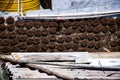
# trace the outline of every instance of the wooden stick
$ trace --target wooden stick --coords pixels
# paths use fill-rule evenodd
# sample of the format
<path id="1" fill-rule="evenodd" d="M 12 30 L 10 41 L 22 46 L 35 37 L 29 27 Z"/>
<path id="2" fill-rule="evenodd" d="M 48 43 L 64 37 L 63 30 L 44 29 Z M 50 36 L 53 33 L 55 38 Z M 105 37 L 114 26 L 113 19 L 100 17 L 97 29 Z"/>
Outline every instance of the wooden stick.
<path id="1" fill-rule="evenodd" d="M 51 75 L 55 75 L 56 77 L 61 78 L 64 80 L 74 80 L 74 78 L 63 75 L 58 73 L 45 68 L 41 67 L 42 66 L 37 66 L 33 64 L 25 64 L 26 66 L 34 69 L 38 69 L 41 73 L 41 71 Z"/>
<path id="2" fill-rule="evenodd" d="M 47 63 L 43 62 L 39 62 L 39 64 L 50 65 L 61 66 L 65 66 L 66 68 L 77 69 L 84 69 L 97 70 L 102 70 L 115 71 L 120 71 L 120 67 L 105 67 L 103 65 L 101 69 L 101 66 L 93 66 L 85 64 L 76 65 L 72 64 L 61 64 L 53 63 L 49 63 L 45 62 Z"/>
<path id="3" fill-rule="evenodd" d="M 105 47 L 102 48 L 107 52 L 110 53 L 111 51 Z"/>
<path id="4" fill-rule="evenodd" d="M 41 62 L 75 62 L 75 60 L 37 60 L 38 63 L 38 61 Z"/>

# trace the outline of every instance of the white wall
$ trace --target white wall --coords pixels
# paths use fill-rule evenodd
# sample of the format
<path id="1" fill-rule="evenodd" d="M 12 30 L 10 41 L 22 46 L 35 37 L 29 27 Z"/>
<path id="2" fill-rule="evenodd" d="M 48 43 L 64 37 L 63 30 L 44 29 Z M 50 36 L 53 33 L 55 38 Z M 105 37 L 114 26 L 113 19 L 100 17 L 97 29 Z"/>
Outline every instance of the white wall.
<path id="1" fill-rule="evenodd" d="M 73 8 L 80 9 L 82 10 L 80 11 L 86 11 L 87 8 L 89 10 L 90 12 L 92 8 L 93 12 L 94 10 L 97 11 L 95 10 L 102 11 L 100 10 L 104 11 L 119 10 L 120 10 L 120 0 L 52 0 L 52 4 L 53 10 L 63 10 L 64 8 L 64 10 Z"/>

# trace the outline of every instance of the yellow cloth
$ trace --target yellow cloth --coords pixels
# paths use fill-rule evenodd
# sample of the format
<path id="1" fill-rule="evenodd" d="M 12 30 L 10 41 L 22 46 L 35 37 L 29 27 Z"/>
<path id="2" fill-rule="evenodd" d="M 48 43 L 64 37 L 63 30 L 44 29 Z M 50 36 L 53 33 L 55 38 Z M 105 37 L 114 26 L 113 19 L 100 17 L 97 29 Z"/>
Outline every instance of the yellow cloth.
<path id="1" fill-rule="evenodd" d="M 18 0 L 0 0 L 0 10 L 3 11 L 13 12 L 17 12 L 18 10 Z M 21 7 L 21 12 L 24 12 L 30 10 L 39 10 L 40 9 L 39 5 L 40 7 L 40 4 L 39 0 L 20 0 L 20 7 L 21 5 L 20 9 Z"/>

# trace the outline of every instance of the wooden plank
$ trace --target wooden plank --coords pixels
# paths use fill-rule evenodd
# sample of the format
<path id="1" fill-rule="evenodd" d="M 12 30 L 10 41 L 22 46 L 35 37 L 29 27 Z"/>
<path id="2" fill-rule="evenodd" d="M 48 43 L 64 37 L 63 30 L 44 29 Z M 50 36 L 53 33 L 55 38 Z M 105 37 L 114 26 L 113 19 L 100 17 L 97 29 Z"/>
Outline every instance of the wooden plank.
<path id="1" fill-rule="evenodd" d="M 93 58 L 120 58 L 120 52 L 109 52 L 111 53 L 107 52 L 90 52 L 90 54 L 92 57 Z"/>
<path id="2" fill-rule="evenodd" d="M 52 69 L 51 68 L 49 69 L 59 73 L 66 75 L 70 75 L 71 77 L 71 75 L 76 76 L 76 75 L 81 76 L 107 76 L 111 74 L 115 75 L 117 74 L 116 78 L 117 77 L 120 77 L 117 75 L 120 75 L 120 71 L 103 71 L 105 72 L 101 71 L 87 70 L 78 70 L 80 69 L 76 70 L 72 70 L 68 69 L 69 70 L 65 69 L 67 70 L 63 69 L 64 70 L 60 69 L 57 68 L 56 70 L 56 68 Z M 111 75 L 111 76 L 112 76 L 113 75 Z"/>
<path id="3" fill-rule="evenodd" d="M 85 79 L 92 80 L 119 80 L 120 78 L 120 77 L 105 77 L 99 76 L 95 77 L 97 76 L 90 77 L 84 76 L 80 76 L 76 78 L 76 79 L 80 80 L 78 79 L 83 80 L 87 80 Z"/>
<path id="4" fill-rule="evenodd" d="M 20 68 L 15 67 L 18 65 L 13 65 L 9 63 L 9 65 L 7 65 L 7 67 L 9 70 L 14 76 L 14 78 L 20 78 L 18 77 L 23 78 L 56 78 L 56 77 L 52 75 L 48 75 L 45 73 L 41 73 L 36 70 L 30 70 L 29 68 L 25 68 L 19 67 Z"/>
<path id="5" fill-rule="evenodd" d="M 17 55 L 16 54 L 20 56 L 18 57 L 22 57 L 18 60 L 22 60 L 33 61 L 39 61 L 50 60 L 54 60 L 59 61 L 62 60 L 60 61 L 64 60 L 62 61 L 66 60 L 67 61 L 72 60 L 72 61 L 76 59 L 77 57 L 80 58 L 80 57 L 85 55 L 85 58 L 87 55 L 87 58 L 91 56 L 87 53 L 89 52 L 53 52 L 55 53 L 49 52 L 45 52 L 43 53 L 10 53 L 14 56 L 12 57 L 16 57 L 13 55 Z"/>

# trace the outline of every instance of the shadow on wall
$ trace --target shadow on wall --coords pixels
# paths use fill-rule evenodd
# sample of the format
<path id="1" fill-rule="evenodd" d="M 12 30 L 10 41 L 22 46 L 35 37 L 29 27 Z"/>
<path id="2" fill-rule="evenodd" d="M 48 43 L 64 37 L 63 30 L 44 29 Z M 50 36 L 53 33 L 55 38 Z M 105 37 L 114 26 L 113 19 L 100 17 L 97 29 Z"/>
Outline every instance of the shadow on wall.
<path id="1" fill-rule="evenodd" d="M 40 0 L 40 3 L 43 9 L 52 9 L 52 2 L 51 1 L 53 0 Z"/>

